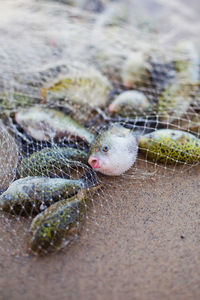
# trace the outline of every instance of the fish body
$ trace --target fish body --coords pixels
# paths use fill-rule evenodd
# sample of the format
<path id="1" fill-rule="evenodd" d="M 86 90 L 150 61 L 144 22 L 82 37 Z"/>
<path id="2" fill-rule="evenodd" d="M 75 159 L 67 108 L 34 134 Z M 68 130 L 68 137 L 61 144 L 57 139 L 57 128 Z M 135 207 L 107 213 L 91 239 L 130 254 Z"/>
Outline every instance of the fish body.
<path id="1" fill-rule="evenodd" d="M 33 220 L 30 229 L 30 237 L 29 246 L 33 253 L 38 254 L 46 254 L 60 249 L 74 239 L 75 239 L 79 231 L 85 214 L 86 204 L 88 200 L 88 191 L 84 189 L 78 192 L 78 194 L 68 199 L 62 200 L 52 205 L 43 212 L 36 216 Z"/>
<path id="2" fill-rule="evenodd" d="M 65 173 L 70 175 L 70 170 L 74 167 L 81 166 L 81 162 L 87 164 L 88 154 L 81 150 L 68 147 L 56 147 L 54 148 L 45 148 L 32 154 L 29 157 L 22 159 L 20 166 L 18 168 L 18 172 L 21 177 L 30 176 L 40 176 L 40 175 L 52 177 L 65 175 Z"/>
<path id="3" fill-rule="evenodd" d="M 19 155 L 18 146 L 15 140 L 1 120 L 0 121 L 0 145 L 1 143 L 0 152 L 0 190 L 5 190 L 14 179 L 16 175 L 16 170 L 18 163 Z"/>
<path id="4" fill-rule="evenodd" d="M 200 161 L 200 140 L 194 135 L 187 132 L 177 130 L 167 129 L 163 129 L 144 135 L 139 138 L 139 147 L 140 151 L 146 154 L 147 158 L 152 160 L 155 162 L 167 163 L 171 164 L 180 163 L 192 164 L 196 163 Z"/>
<path id="5" fill-rule="evenodd" d="M 84 105 L 88 105 L 88 103 L 90 107 L 100 107 L 105 105 L 108 99 L 111 85 L 105 76 L 101 74 L 98 70 L 93 69 L 87 66 L 84 70 L 72 70 L 65 75 L 63 75 L 54 82 L 50 83 L 49 85 L 41 89 L 41 94 L 48 103 L 50 99 L 54 99 L 59 100 L 64 98 L 63 103 L 68 102 L 76 104 Z"/>
<path id="6" fill-rule="evenodd" d="M 53 203 L 62 199 L 68 198 L 74 195 L 81 189 L 86 186 L 86 182 L 82 179 L 76 180 L 71 180 L 60 178 L 51 178 L 38 176 L 32 177 L 24 177 L 26 178 L 19 179 L 10 184 L 8 188 L 0 197 L 0 205 L 1 209 L 12 214 L 15 214 L 29 216 L 33 214 L 41 212 L 45 208 L 49 206 Z"/>
<path id="7" fill-rule="evenodd" d="M 190 105 L 193 100 L 196 89 L 198 84 L 199 78 L 199 64 L 198 66 L 199 58 L 197 52 L 194 46 L 191 42 L 185 41 L 179 41 L 176 46 L 174 50 L 174 66 L 176 71 L 176 75 L 173 81 L 171 81 L 167 87 L 163 91 L 158 102 L 158 108 L 157 113 L 161 116 L 160 119 L 173 121 L 173 120 L 182 116 L 189 109 Z"/>
<path id="8" fill-rule="evenodd" d="M 182 83 L 179 79 L 177 79 L 167 87 L 165 88 L 160 97 L 157 106 L 157 113 L 159 117 L 162 121 L 172 121 L 177 118 L 181 117 L 188 109 L 192 101 L 191 92 L 192 87 L 190 85 L 186 85 Z"/>
<path id="9" fill-rule="evenodd" d="M 5 112 L 16 111 L 16 109 L 21 109 L 32 105 L 36 105 L 40 103 L 41 101 L 40 97 L 35 97 L 30 95 L 17 92 L 13 92 L 15 93 L 8 93 L 6 94 L 0 93 L 0 112 Z"/>
<path id="10" fill-rule="evenodd" d="M 149 64 L 147 55 L 144 53 L 140 51 L 136 52 L 133 52 L 127 59 L 124 63 L 124 65 L 122 73 L 122 77 L 124 85 L 129 88 L 134 87 L 139 83 L 143 81 L 149 80 L 150 76 L 151 65 Z"/>
<path id="11" fill-rule="evenodd" d="M 94 170 L 102 173 L 106 175 L 115 176 L 120 175 L 129 169 L 134 163 L 136 159 L 137 155 L 137 151 L 138 149 L 136 136 L 130 130 L 123 127 L 119 125 L 111 125 L 108 129 L 104 131 L 99 134 L 96 139 L 91 146 L 89 156 L 88 162 Z"/>
<path id="12" fill-rule="evenodd" d="M 184 81 L 188 83 L 193 84 L 197 83 L 199 79 L 199 57 L 197 51 L 194 44 L 192 42 L 183 40 L 185 41 L 180 40 L 176 45 L 173 53 L 174 57 L 173 59 L 174 61 L 175 69 L 176 69 L 178 73 L 180 78 Z"/>
<path id="13" fill-rule="evenodd" d="M 109 112 L 113 113 L 117 113 L 123 116 L 133 116 L 138 114 L 136 113 L 144 114 L 147 109 L 150 108 L 150 104 L 147 98 L 142 92 L 134 90 L 130 90 L 122 93 L 114 99 L 114 100 L 109 106 Z"/>
<path id="14" fill-rule="evenodd" d="M 42 141 L 48 141 L 52 139 L 60 137 L 61 138 L 65 137 L 81 139 L 85 141 L 90 144 L 94 140 L 94 135 L 81 125 L 70 117 L 61 112 L 54 109 L 47 108 L 43 107 L 36 106 L 17 112 L 15 115 L 15 119 L 18 124 L 32 137 L 37 140 Z"/>

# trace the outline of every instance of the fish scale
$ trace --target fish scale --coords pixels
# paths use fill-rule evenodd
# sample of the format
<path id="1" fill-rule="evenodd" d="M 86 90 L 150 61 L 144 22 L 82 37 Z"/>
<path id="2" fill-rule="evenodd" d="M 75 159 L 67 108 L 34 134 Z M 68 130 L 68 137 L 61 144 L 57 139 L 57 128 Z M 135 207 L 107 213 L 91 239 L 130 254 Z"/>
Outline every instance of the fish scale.
<path id="1" fill-rule="evenodd" d="M 53 252 L 60 249 L 65 245 L 71 241 L 75 239 L 79 231 L 85 214 L 86 205 L 91 195 L 95 192 L 98 187 L 93 187 L 88 193 L 88 189 L 83 189 L 78 192 L 78 194 L 68 199 L 65 199 L 53 204 L 43 212 L 34 218 L 30 227 L 30 233 L 29 246 L 32 252 L 36 254 L 44 254 L 48 253 Z"/>
<path id="2" fill-rule="evenodd" d="M 62 196 L 62 198 L 68 198 L 72 196 L 78 192 L 82 188 L 87 186 L 87 182 L 83 179 L 76 180 L 72 180 L 60 178 L 51 178 L 39 176 L 32 177 L 30 176 L 14 181 L 4 193 L 0 197 L 0 208 L 5 211 L 13 214 L 24 215 L 28 216 L 33 214 L 38 213 L 42 210 L 41 207 L 48 207 L 53 203 L 60 200 Z"/>
<path id="3" fill-rule="evenodd" d="M 200 161 L 200 140 L 195 136 L 187 132 L 177 130 L 165 129 L 161 129 L 149 134 L 143 135 L 139 138 L 139 147 L 140 151 L 146 154 L 148 159 L 152 160 L 155 162 L 167 163 L 174 164 L 178 162 L 182 163 L 193 164 Z"/>
<path id="4" fill-rule="evenodd" d="M 28 134 L 33 138 L 38 141 L 51 141 L 52 139 L 65 138 L 69 138 L 69 140 L 77 139 L 82 140 L 89 144 L 94 140 L 94 135 L 80 124 L 69 116 L 58 110 L 45 107 L 35 106 L 27 109 L 22 110 L 18 111 L 15 115 L 15 119 L 16 123 L 20 125 L 24 130 Z"/>
<path id="5" fill-rule="evenodd" d="M 21 164 L 18 168 L 18 172 L 21 177 L 28 176 L 38 176 L 42 174 L 48 176 L 52 176 L 54 177 L 59 175 L 70 174 L 70 170 L 74 167 L 81 166 L 81 162 L 87 163 L 87 159 L 88 155 L 83 151 L 74 148 L 66 147 L 57 147 L 53 148 L 45 148 L 40 151 L 38 151 L 26 158 L 22 159 Z"/>

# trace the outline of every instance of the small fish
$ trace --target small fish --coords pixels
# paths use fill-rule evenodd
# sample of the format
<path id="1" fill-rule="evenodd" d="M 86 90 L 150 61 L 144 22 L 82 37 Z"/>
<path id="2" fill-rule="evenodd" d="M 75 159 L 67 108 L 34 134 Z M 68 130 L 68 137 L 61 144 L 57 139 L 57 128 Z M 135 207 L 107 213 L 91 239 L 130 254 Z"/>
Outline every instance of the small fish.
<path id="1" fill-rule="evenodd" d="M 139 139 L 139 150 L 147 155 L 147 158 L 152 160 L 158 162 L 173 164 L 180 162 L 189 164 L 193 164 L 200 161 L 200 140 L 195 136 L 187 132 L 177 130 L 167 129 L 161 129 L 154 132 L 148 134 L 142 135 Z"/>
<path id="2" fill-rule="evenodd" d="M 175 46 L 173 55 L 174 55 L 173 59 L 175 67 L 178 73 L 181 80 L 187 83 L 194 84 L 198 82 L 199 78 L 199 58 L 197 50 L 194 45 L 191 41 L 181 40 Z"/>
<path id="3" fill-rule="evenodd" d="M 183 84 L 177 77 L 172 84 L 165 88 L 160 97 L 158 101 L 157 108 L 157 113 L 159 117 L 162 121 L 171 122 L 175 119 L 181 117 L 188 109 L 192 101 L 191 93 L 192 91 L 192 86 L 185 84 Z"/>
<path id="4" fill-rule="evenodd" d="M 36 105 L 40 103 L 41 101 L 42 100 L 38 97 L 36 97 L 17 92 L 13 92 L 15 93 L 8 93 L 6 94 L 0 93 L 0 111 L 6 112 L 15 111 L 19 108 L 24 108 L 29 106 L 30 108 L 30 105 Z"/>
<path id="5" fill-rule="evenodd" d="M 137 113 L 144 114 L 145 110 L 146 112 L 149 107 L 150 109 L 150 103 L 147 98 L 142 92 L 134 90 L 130 90 L 122 93 L 114 99 L 114 101 L 110 104 L 108 109 L 110 113 L 117 113 L 123 116 L 133 116 L 137 114 Z"/>
<path id="6" fill-rule="evenodd" d="M 60 178 L 36 177 L 30 177 L 32 176 L 19 179 L 10 184 L 8 188 L 0 197 L 0 208 L 5 211 L 13 214 L 29 216 L 40 212 L 45 208 L 49 206 L 53 203 L 62 199 L 68 198 L 74 195 L 81 189 L 88 186 L 87 179 L 82 178 L 78 180 L 71 180 Z"/>
<path id="7" fill-rule="evenodd" d="M 96 139 L 91 146 L 89 156 L 88 162 L 94 170 L 103 173 L 103 174 L 113 176 L 120 175 L 129 169 L 134 163 L 137 157 L 138 146 L 136 137 L 132 131 L 117 124 L 113 124 L 106 130 L 102 132 L 98 135 Z"/>
<path id="8" fill-rule="evenodd" d="M 44 148 L 41 150 L 34 153 L 26 158 L 22 159 L 20 166 L 18 168 L 18 173 L 21 177 L 30 176 L 40 176 L 40 175 L 52 177 L 65 175 L 65 173 L 70 175 L 71 168 L 81 166 L 81 162 L 86 164 L 88 159 L 88 154 L 81 150 L 73 148 L 67 147 L 56 147 L 54 148 Z"/>
<path id="9" fill-rule="evenodd" d="M 86 205 L 89 199 L 89 194 L 86 189 L 82 189 L 74 196 L 68 199 L 62 200 L 52 205 L 43 212 L 42 212 L 33 219 L 30 229 L 30 235 L 29 246 L 31 250 L 34 254 L 45 254 L 56 251 L 62 248 L 70 242 L 76 238 L 81 226 L 85 213 Z"/>
<path id="10" fill-rule="evenodd" d="M 17 112 L 15 115 L 15 119 L 18 124 L 32 137 L 37 140 L 42 141 L 48 141 L 52 139 L 60 137 L 60 138 L 67 137 L 71 138 L 75 138 L 83 140 L 89 144 L 93 141 L 94 137 L 92 133 L 70 117 L 61 112 L 54 109 L 47 108 L 43 107 L 36 106 Z"/>
<path id="11" fill-rule="evenodd" d="M 194 97 L 198 83 L 199 77 L 199 67 L 198 62 L 199 60 L 197 52 L 193 44 L 187 41 L 179 41 L 176 46 L 174 50 L 174 66 L 176 70 L 176 75 L 173 81 L 171 81 L 161 94 L 160 98 L 158 102 L 158 107 L 157 111 L 162 121 L 172 121 L 186 113 Z"/>
<path id="12" fill-rule="evenodd" d="M 122 73 L 122 77 L 124 85 L 129 88 L 134 87 L 140 82 L 149 80 L 151 76 L 150 74 L 151 70 L 151 66 L 149 62 L 148 63 L 148 58 L 146 54 L 140 51 L 136 52 L 133 52 L 127 59 L 124 64 L 123 70 Z"/>
<path id="13" fill-rule="evenodd" d="M 69 102 L 73 104 L 88 105 L 91 107 L 101 107 L 105 105 L 109 97 L 109 93 L 111 88 L 111 84 L 109 83 L 108 79 L 97 70 L 93 69 L 87 66 L 82 69 L 69 71 L 67 74 L 59 78 L 54 82 L 50 83 L 49 86 L 43 87 L 41 91 L 41 95 L 45 102 L 54 99 L 59 100 L 63 98 L 62 103 Z"/>
<path id="14" fill-rule="evenodd" d="M 3 120 L 0 120 L 0 172 L 0 189 L 2 190 L 6 189 L 9 185 L 14 179 L 16 175 L 16 169 L 18 164 L 19 156 L 19 151 L 18 146 L 13 136 L 9 133 L 8 128 L 3 124 Z"/>

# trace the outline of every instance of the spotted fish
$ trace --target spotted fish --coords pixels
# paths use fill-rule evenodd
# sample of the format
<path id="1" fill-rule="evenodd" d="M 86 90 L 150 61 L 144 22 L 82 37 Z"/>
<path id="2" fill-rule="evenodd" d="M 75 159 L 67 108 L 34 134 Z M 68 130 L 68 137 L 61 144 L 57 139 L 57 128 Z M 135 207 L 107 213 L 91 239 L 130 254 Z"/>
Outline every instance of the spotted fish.
<path id="1" fill-rule="evenodd" d="M 35 214 L 40 212 L 49 206 L 53 203 L 62 199 L 68 198 L 74 195 L 81 189 L 88 186 L 86 179 L 82 178 L 78 180 L 72 180 L 60 178 L 36 177 L 32 177 L 30 176 L 17 180 L 10 184 L 9 188 L 0 196 L 0 208 L 5 211 L 14 214 L 28 216 Z"/>
<path id="2" fill-rule="evenodd" d="M 30 229 L 30 235 L 29 246 L 31 250 L 34 254 L 38 254 L 43 255 L 48 253 L 57 251 L 69 243 L 76 238 L 81 226 L 85 213 L 89 196 L 88 190 L 84 189 L 78 192 L 78 194 L 68 199 L 62 200 L 52 205 L 33 219 Z"/>
<path id="3" fill-rule="evenodd" d="M 174 164 L 178 162 L 186 163 L 188 164 L 192 164 L 196 163 L 200 161 L 200 140 L 194 135 L 187 132 L 177 130 L 167 129 L 163 129 L 144 135 L 139 138 L 139 147 L 140 151 L 146 154 L 148 159 L 155 161 L 153 162 L 158 162 Z"/>
<path id="4" fill-rule="evenodd" d="M 57 176 L 70 175 L 72 168 L 75 167 L 81 166 L 81 162 L 83 163 L 87 163 L 88 154 L 78 149 L 67 147 L 57 147 L 53 148 L 45 148 L 40 151 L 38 151 L 26 158 L 22 159 L 20 166 L 18 168 L 18 172 L 21 177 L 30 176 L 46 176 L 53 177 Z"/>

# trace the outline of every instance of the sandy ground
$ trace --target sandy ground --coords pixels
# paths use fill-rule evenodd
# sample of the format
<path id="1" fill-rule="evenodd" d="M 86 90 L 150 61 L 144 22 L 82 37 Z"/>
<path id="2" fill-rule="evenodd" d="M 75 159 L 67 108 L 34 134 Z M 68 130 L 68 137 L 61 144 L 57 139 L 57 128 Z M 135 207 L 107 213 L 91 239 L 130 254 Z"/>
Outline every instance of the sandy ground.
<path id="1" fill-rule="evenodd" d="M 200 183 L 200 168 L 196 167 L 180 176 L 179 172 L 168 178 L 158 178 L 154 180 L 149 179 L 140 183 L 133 180 L 115 181 L 117 188 L 113 192 L 109 185 L 107 191 L 109 206 L 105 199 L 103 210 L 97 202 L 94 206 L 98 209 L 94 218 L 93 212 L 85 225 L 79 239 L 69 248 L 49 257 L 37 258 L 30 256 L 26 256 L 23 247 L 25 240 L 22 227 L 18 228 L 13 222 L 13 230 L 18 232 L 17 236 L 10 231 L 5 236 L 5 224 L 1 224 L 1 229 L 4 225 L 4 234 L 3 238 L 4 250 L 1 248 L 0 263 L 1 268 L 0 283 L 1 290 L 0 299 L 92 299 L 180 299 L 184 300 L 200 298 L 200 237 L 199 233 L 200 223 L 200 208 L 199 201 Z"/>
<path id="2" fill-rule="evenodd" d="M 196 167 L 187 171 L 183 174 L 178 171 L 166 178 L 154 176 L 154 180 L 148 179 L 141 182 L 128 178 L 114 180 L 110 179 L 105 180 L 108 184 L 105 190 L 102 204 L 96 201 L 78 240 L 68 248 L 52 256 L 38 258 L 25 254 L 26 238 L 24 231 L 28 224 L 0 218 L 0 300 L 33 300 L 76 299 L 92 300 L 97 299 L 101 300 L 108 299 L 163 300 L 168 299 L 195 300 L 200 299 L 200 203 L 199 199 L 200 185 L 200 167 Z M 195 1 L 194 5 L 199 9 L 199 2 Z"/>

